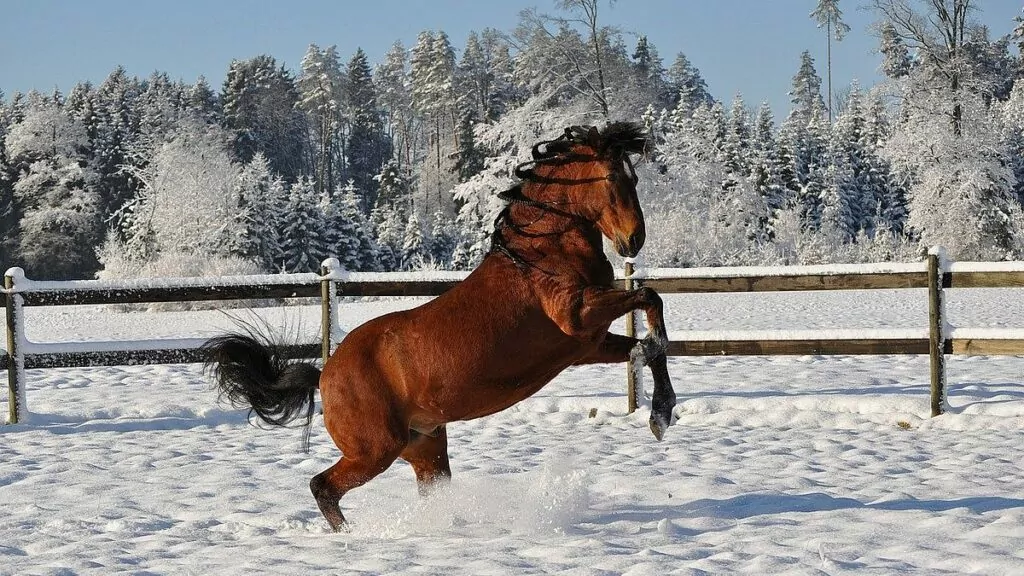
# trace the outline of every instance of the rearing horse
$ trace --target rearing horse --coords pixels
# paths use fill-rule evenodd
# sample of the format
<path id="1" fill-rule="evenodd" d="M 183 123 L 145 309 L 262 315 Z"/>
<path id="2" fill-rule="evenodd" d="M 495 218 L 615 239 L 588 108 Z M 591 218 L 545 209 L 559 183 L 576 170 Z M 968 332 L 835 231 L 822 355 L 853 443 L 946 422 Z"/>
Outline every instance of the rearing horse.
<path id="1" fill-rule="evenodd" d="M 272 342 L 252 333 L 216 337 L 207 344 L 208 360 L 223 395 L 236 404 L 246 405 L 265 422 L 281 426 L 304 414 L 309 425 L 317 388 L 320 392 L 325 427 L 343 455 L 339 461 L 310 480 L 310 488 L 323 515 L 335 531 L 346 525 L 338 502 L 349 491 L 373 479 L 400 457 L 412 465 L 422 493 L 438 480 L 451 478 L 445 424 L 494 414 L 530 396 L 570 365 L 624 362 L 632 355 L 650 367 L 655 381 L 650 426 L 659 441 L 670 423 L 675 398 L 665 362 L 666 335 L 661 298 L 650 288 L 629 291 L 613 288 L 614 271 L 603 250 L 602 235 L 612 241 L 621 256 L 635 257 L 645 242 L 645 225 L 636 190 L 637 178 L 628 155 L 646 149 L 644 133 L 632 123 L 611 123 L 602 132 L 592 127 L 572 127 L 557 139 L 535 145 L 532 160 L 515 169 L 522 183 L 501 195 L 510 202 L 496 220 L 491 250 L 475 271 L 448 292 L 414 309 L 382 315 L 349 332 L 320 371 L 308 363 L 283 361 Z M 645 312 L 650 334 L 643 340 L 607 333 L 612 321 L 637 308 Z"/>

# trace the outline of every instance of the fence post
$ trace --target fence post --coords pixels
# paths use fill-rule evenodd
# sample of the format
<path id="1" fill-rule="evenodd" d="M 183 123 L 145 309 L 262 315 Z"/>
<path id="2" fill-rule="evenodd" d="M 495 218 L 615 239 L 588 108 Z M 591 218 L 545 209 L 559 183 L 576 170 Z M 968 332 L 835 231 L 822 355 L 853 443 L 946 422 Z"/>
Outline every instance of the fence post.
<path id="1" fill-rule="evenodd" d="M 23 307 L 23 297 L 14 290 L 18 280 L 24 280 L 24 271 L 20 268 L 15 267 L 10 269 L 5 273 L 4 282 L 6 301 L 7 343 L 8 365 L 9 409 L 7 423 L 14 424 L 25 421 L 27 417 L 27 404 L 24 385 L 24 356 L 21 344 L 25 341 Z"/>
<path id="2" fill-rule="evenodd" d="M 930 384 L 930 408 L 932 417 L 942 415 L 946 408 L 945 366 L 944 299 L 943 289 L 944 281 L 943 262 L 945 258 L 944 251 L 941 247 L 934 247 L 929 250 L 928 260 L 929 326 Z"/>
<path id="3" fill-rule="evenodd" d="M 627 387 L 628 413 L 632 413 L 636 411 L 638 407 L 638 395 L 636 375 L 633 358 L 631 354 L 627 359 Z M 626 314 L 625 335 L 628 337 L 636 337 L 636 315 L 635 311 L 631 311 Z M 632 277 L 634 270 L 634 263 L 630 260 L 625 261 L 625 289 L 629 291 L 634 289 L 634 281 Z"/>
<path id="4" fill-rule="evenodd" d="M 335 282 L 332 278 L 332 273 L 341 269 L 340 262 L 335 258 L 328 258 L 323 261 L 320 268 L 321 282 L 322 317 L 321 322 L 321 353 L 323 362 L 326 363 L 334 348 L 332 338 L 334 328 L 333 324 L 336 308 L 336 295 Z"/>

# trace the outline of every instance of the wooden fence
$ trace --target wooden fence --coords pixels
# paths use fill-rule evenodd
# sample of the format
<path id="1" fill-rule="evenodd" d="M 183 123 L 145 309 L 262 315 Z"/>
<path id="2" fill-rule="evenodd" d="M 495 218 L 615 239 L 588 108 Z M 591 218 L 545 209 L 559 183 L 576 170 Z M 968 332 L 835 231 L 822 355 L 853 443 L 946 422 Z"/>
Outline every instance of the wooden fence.
<path id="1" fill-rule="evenodd" d="M 135 341 L 133 350 L 115 342 L 96 342 L 71 345 L 31 343 L 25 336 L 24 307 L 93 304 L 123 304 L 223 300 L 319 298 L 322 308 L 321 342 L 288 347 L 287 353 L 294 358 L 326 357 L 337 342 L 336 304 L 338 296 L 437 296 L 465 277 L 464 273 L 435 274 L 429 279 L 401 273 L 347 273 L 332 259 L 328 259 L 318 274 L 225 277 L 218 279 L 195 278 L 170 280 L 46 282 L 27 281 L 20 269 L 12 268 L 5 276 L 7 323 L 7 354 L 0 357 L 0 368 L 7 368 L 9 376 L 9 423 L 20 422 L 27 415 L 24 384 L 24 369 L 39 368 L 200 362 L 202 339 Z M 856 337 L 811 337 L 688 339 L 669 341 L 668 354 L 674 356 L 743 355 L 814 355 L 929 354 L 931 370 L 931 415 L 940 415 L 945 408 L 944 355 L 1024 355 L 1024 340 L 1001 336 L 998 331 L 973 331 L 970 338 L 961 338 L 944 322 L 943 299 L 945 289 L 960 287 L 1024 287 L 1024 263 L 944 263 L 935 249 L 925 262 L 908 264 L 816 266 L 757 268 L 651 270 L 634 273 L 630 264 L 620 284 L 630 288 L 645 285 L 663 293 L 755 292 L 927 288 L 929 307 L 926 337 Z M 627 367 L 629 411 L 637 408 L 639 392 L 633 381 L 633 367 Z M 627 334 L 636 334 L 636 315 L 627 317 Z"/>

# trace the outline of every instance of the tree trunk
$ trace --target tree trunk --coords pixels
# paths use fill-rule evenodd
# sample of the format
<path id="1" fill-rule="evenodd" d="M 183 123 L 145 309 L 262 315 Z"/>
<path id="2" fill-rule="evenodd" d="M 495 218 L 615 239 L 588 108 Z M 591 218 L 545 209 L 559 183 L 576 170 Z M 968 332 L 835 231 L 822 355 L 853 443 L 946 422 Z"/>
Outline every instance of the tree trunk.
<path id="1" fill-rule="evenodd" d="M 605 117 L 609 117 L 609 111 L 606 96 L 606 90 L 603 72 L 603 67 L 597 25 L 597 2 L 594 0 L 592 3 L 583 5 L 586 11 L 589 19 L 591 34 L 591 38 L 594 50 L 598 74 L 598 86 L 599 92 L 598 99 L 602 112 Z"/>
<path id="2" fill-rule="evenodd" d="M 437 186 L 436 190 L 437 196 L 437 203 L 438 209 L 440 212 L 442 206 L 441 181 L 441 146 L 440 123 L 440 117 L 435 117 L 435 132 L 436 154 L 436 172 Z"/>
<path id="3" fill-rule="evenodd" d="M 831 58 L 831 40 L 832 36 L 831 29 L 831 16 L 829 16 L 827 23 L 827 80 L 828 102 L 828 114 L 829 124 L 831 125 L 833 118 L 833 94 L 832 89 Z"/>

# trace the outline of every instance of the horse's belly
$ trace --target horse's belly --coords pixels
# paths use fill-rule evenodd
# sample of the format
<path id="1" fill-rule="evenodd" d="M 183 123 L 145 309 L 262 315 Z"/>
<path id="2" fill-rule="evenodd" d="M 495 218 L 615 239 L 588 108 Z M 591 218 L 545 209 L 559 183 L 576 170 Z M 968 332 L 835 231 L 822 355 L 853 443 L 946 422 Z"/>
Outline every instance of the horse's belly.
<path id="1" fill-rule="evenodd" d="M 459 375 L 457 370 L 432 380 L 426 402 L 452 420 L 468 420 L 492 414 L 504 410 L 536 393 L 566 369 L 586 354 L 590 347 L 570 340 L 560 333 L 554 339 L 562 342 L 551 342 L 541 350 L 521 350 L 522 354 L 507 352 L 491 356 L 464 358 L 473 376 L 466 378 Z"/>

